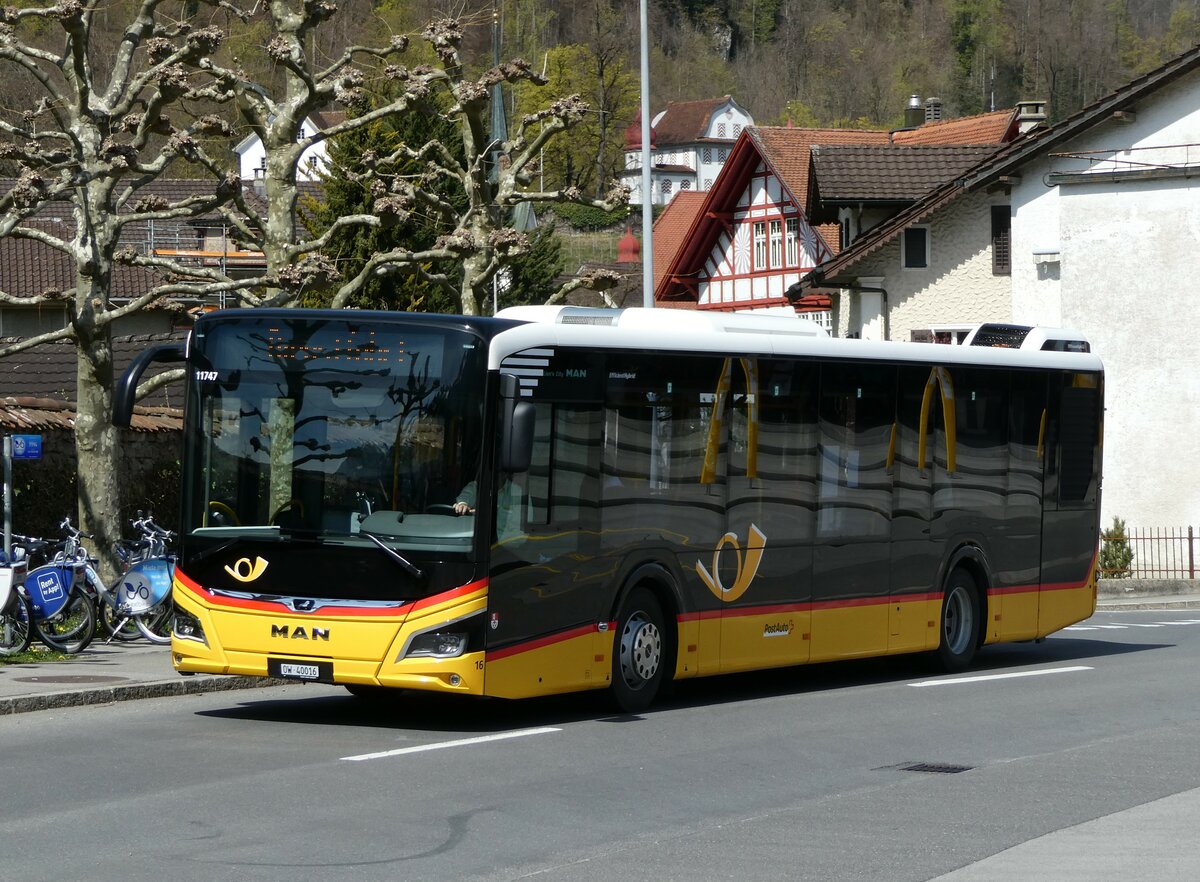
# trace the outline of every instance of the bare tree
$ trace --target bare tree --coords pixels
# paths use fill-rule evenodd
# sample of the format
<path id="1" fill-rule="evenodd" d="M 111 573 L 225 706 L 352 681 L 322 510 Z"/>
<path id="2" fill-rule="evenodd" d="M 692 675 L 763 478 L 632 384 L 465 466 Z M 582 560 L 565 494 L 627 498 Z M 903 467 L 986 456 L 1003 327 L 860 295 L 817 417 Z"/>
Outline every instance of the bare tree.
<path id="1" fill-rule="evenodd" d="M 542 86 L 546 82 L 520 58 L 494 66 L 475 79 L 467 75 L 460 53 L 462 32 L 457 21 L 445 18 L 428 25 L 422 34 L 437 54 L 439 65 L 395 72 L 393 76 L 407 85 L 401 113 L 440 113 L 453 122 L 461 137 L 461 150 L 436 140 L 420 145 L 401 144 L 384 156 L 368 150 L 357 168 L 344 170 L 349 177 L 370 182 L 376 196 L 373 214 L 339 219 L 341 223 L 388 224 L 402 221 L 416 211 L 440 218 L 448 230 L 432 247 L 419 251 L 395 249 L 375 254 L 354 278 L 343 281 L 332 300 L 335 307 L 343 306 L 371 278 L 390 273 L 413 273 L 438 286 L 460 303 L 463 314 L 479 314 L 500 270 L 529 249 L 529 237 L 505 225 L 513 208 L 522 203 L 572 202 L 612 210 L 628 201 L 628 189 L 614 181 L 605 199 L 588 198 L 575 186 L 552 190 L 532 189 L 541 150 L 554 137 L 580 123 L 589 106 L 576 95 L 561 98 L 519 120 L 510 139 L 491 138 L 488 127 L 493 86 L 526 81 Z M 569 281 L 554 299 L 577 287 L 606 292 L 617 280 L 612 274 L 602 272 Z M 460 206 L 433 187 L 434 183 L 449 183 L 466 198 Z M 400 162 L 423 171 L 407 176 L 388 174 Z"/>
<path id="2" fill-rule="evenodd" d="M 217 169 L 201 148 L 203 137 L 228 134 L 228 126 L 215 115 L 186 119 L 183 103 L 202 96 L 188 69 L 220 44 L 222 34 L 214 28 L 194 30 L 159 13 L 166 0 L 143 0 L 134 8 L 116 51 L 97 64 L 90 55 L 89 36 L 99 2 L 64 1 L 34 8 L 7 7 L 0 12 L 0 63 L 16 69 L 40 96 L 31 108 L 5 108 L 0 116 L 0 154 L 20 171 L 15 185 L 0 198 L 0 235 L 34 240 L 73 266 L 73 286 L 41 293 L 0 291 L 0 303 L 14 305 L 61 304 L 65 314 L 64 327 L 0 349 L 0 357 L 50 341 L 71 339 L 78 355 L 76 443 L 81 522 L 106 551 L 120 534 L 118 431 L 110 424 L 114 384 L 111 338 L 113 322 L 186 287 L 191 269 L 172 265 L 180 281 L 163 282 L 121 304 L 111 298 L 115 269 L 132 258 L 121 245 L 122 233 L 129 225 L 198 215 L 229 198 L 239 185 L 235 176 L 215 177 L 210 191 L 172 202 L 145 193 L 153 181 L 178 162 L 187 161 Z M 64 225 L 38 223 L 37 212 L 53 201 L 67 204 L 71 220 Z M 241 284 L 210 276 L 204 284 L 235 288 Z"/>

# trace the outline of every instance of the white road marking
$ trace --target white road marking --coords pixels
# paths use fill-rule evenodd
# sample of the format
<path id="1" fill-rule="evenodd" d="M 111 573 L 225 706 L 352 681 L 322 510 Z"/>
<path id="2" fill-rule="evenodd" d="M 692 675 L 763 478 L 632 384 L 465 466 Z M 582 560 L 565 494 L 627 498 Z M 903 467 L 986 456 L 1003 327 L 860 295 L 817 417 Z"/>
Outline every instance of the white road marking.
<path id="1" fill-rule="evenodd" d="M 1112 623 L 1115 625 L 1119 625 L 1123 627 L 1136 628 L 1157 628 L 1162 627 L 1162 623 Z"/>
<path id="2" fill-rule="evenodd" d="M 1044 675 L 1094 670 L 1089 666 L 1072 666 L 1068 667 L 999 674 L 920 681 L 907 684 L 913 687 L 919 687 L 953 685 L 999 680 L 1039 676 Z"/>
<path id="3" fill-rule="evenodd" d="M 560 732 L 561 728 L 551 727 L 542 727 L 530 729 L 517 730 L 490 735 L 414 746 L 386 751 L 344 757 L 340 758 L 345 761 L 362 761 L 472 745 L 536 735 Z"/>
<path id="4" fill-rule="evenodd" d="M 1200 624 L 1200 620 L 1193 619 L 1191 620 L 1183 620 L 1162 622 L 1158 622 L 1155 624 L 1164 625 L 1195 625 Z"/>

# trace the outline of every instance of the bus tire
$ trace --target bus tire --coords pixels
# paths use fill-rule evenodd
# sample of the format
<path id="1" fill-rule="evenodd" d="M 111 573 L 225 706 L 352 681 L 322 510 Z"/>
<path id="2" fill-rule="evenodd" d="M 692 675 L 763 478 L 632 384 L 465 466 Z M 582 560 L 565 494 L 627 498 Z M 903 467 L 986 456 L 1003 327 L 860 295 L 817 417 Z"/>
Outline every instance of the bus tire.
<path id="1" fill-rule="evenodd" d="M 937 653 L 941 667 L 950 672 L 958 672 L 967 668 L 976 653 L 982 613 L 978 587 L 970 573 L 961 568 L 955 568 L 947 579 L 940 617 L 940 641 Z"/>
<path id="2" fill-rule="evenodd" d="M 665 676 L 668 662 L 668 649 L 661 606 L 651 591 L 644 587 L 636 587 L 625 598 L 618 616 L 614 651 L 611 692 L 616 705 L 625 713 L 635 713 L 646 709 L 654 700 Z"/>

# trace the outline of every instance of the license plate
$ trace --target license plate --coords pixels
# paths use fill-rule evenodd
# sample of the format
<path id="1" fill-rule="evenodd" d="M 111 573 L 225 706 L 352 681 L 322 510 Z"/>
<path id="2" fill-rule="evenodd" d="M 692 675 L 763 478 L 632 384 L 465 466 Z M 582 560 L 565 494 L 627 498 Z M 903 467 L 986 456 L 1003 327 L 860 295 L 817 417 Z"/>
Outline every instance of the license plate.
<path id="1" fill-rule="evenodd" d="M 331 662 L 310 662 L 288 661 L 277 659 L 268 659 L 268 672 L 269 676 L 285 679 L 313 682 L 333 683 L 333 666 Z"/>

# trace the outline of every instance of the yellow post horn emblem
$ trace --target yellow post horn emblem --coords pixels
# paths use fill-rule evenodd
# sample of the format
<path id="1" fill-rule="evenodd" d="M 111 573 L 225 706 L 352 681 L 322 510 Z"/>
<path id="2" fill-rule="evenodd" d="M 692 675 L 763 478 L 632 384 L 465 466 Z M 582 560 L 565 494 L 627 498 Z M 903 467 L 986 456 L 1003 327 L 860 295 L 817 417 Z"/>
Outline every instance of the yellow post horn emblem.
<path id="1" fill-rule="evenodd" d="M 700 578 L 712 593 L 723 602 L 734 602 L 744 594 L 756 576 L 766 544 L 766 537 L 755 525 L 751 523 L 744 558 L 736 534 L 731 532 L 725 534 L 718 543 L 714 553 L 711 573 L 697 560 L 696 569 Z M 737 573 L 734 584 L 727 589 L 721 582 L 718 566 L 719 556 L 726 545 L 732 546 L 737 560 Z"/>
<path id="2" fill-rule="evenodd" d="M 241 558 L 232 566 L 227 565 L 223 568 L 232 577 L 243 583 L 255 581 L 263 574 L 268 566 L 268 561 L 259 556 L 253 563 L 247 558 Z"/>

